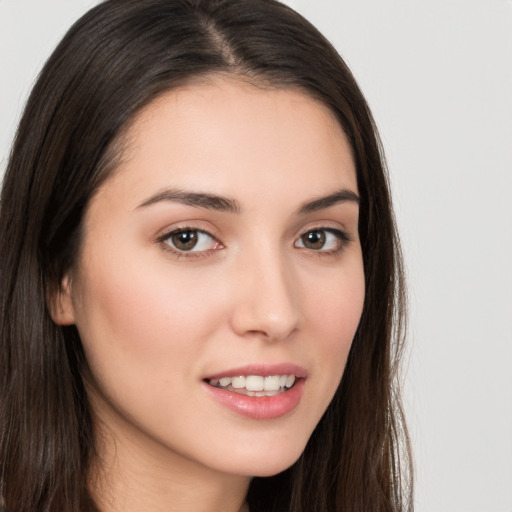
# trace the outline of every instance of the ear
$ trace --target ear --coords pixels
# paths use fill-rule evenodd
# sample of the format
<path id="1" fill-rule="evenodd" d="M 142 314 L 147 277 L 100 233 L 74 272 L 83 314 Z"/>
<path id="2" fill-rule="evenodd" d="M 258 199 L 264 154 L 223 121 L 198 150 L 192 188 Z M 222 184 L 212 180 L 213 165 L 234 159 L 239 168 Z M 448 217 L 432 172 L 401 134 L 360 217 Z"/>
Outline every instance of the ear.
<path id="1" fill-rule="evenodd" d="M 71 325 L 75 323 L 75 313 L 71 293 L 71 280 L 69 275 L 66 275 L 58 287 L 48 293 L 48 306 L 52 320 L 58 325 Z"/>

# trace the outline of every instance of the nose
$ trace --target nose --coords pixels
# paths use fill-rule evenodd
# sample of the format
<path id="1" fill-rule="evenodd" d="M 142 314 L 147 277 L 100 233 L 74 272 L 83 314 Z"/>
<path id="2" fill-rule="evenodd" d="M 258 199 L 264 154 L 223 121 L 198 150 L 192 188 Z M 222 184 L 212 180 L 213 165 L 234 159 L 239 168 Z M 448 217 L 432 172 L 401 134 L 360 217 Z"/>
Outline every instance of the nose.
<path id="1" fill-rule="evenodd" d="M 237 287 L 236 302 L 233 307 L 231 320 L 232 328 L 239 336 L 261 338 L 270 341 L 278 341 L 287 339 L 298 329 L 300 321 L 300 301 L 298 281 L 293 275 L 293 269 L 283 259 L 278 250 L 268 251 L 261 251 L 253 252 L 249 257 L 238 263 L 239 267 L 234 285 Z"/>

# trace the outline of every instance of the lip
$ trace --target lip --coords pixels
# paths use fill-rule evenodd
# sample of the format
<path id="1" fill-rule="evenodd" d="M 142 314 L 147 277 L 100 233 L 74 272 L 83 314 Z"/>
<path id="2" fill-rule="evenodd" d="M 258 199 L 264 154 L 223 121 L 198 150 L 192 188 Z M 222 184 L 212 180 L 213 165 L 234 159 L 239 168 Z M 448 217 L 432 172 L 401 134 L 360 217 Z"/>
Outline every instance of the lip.
<path id="1" fill-rule="evenodd" d="M 264 365 L 253 364 L 231 369 L 210 375 L 203 380 L 203 387 L 216 402 L 239 415 L 256 420 L 269 420 L 279 418 L 289 413 L 298 406 L 302 396 L 307 375 L 307 371 L 302 367 L 290 364 Z M 231 377 L 240 375 L 258 375 L 262 376 L 281 375 L 295 375 L 297 379 L 293 387 L 277 395 L 260 397 L 252 397 L 212 386 L 205 381 L 225 377 Z"/>

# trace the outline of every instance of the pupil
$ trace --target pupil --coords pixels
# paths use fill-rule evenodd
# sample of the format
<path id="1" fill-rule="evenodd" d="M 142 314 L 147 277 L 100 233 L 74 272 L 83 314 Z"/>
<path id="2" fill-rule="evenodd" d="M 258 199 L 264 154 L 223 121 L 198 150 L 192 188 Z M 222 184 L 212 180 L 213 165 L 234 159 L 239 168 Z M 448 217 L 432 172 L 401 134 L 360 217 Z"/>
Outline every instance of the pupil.
<path id="1" fill-rule="evenodd" d="M 175 247 L 181 250 L 189 250 L 193 248 L 197 243 L 197 233 L 193 231 L 184 231 L 173 235 L 172 240 Z"/>
<path id="2" fill-rule="evenodd" d="M 304 236 L 303 241 L 304 245 L 309 248 L 314 249 L 320 249 L 324 246 L 326 237 L 324 232 L 320 231 L 311 231 Z"/>

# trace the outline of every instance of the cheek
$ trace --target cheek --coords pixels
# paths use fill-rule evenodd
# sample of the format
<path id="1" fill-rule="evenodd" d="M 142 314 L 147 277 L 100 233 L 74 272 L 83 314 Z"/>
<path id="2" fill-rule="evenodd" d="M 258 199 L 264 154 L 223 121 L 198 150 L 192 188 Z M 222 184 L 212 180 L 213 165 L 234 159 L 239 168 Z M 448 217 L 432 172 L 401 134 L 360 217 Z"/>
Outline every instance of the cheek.
<path id="1" fill-rule="evenodd" d="M 362 314 L 365 294 L 365 281 L 362 263 L 350 267 L 350 271 L 334 274 L 328 279 L 322 279 L 322 286 L 308 296 L 308 306 L 305 310 L 308 315 L 306 323 L 312 331 L 312 337 L 315 341 L 321 365 L 318 371 L 322 372 L 328 385 L 336 388 L 342 376 L 349 351 Z M 315 290 L 314 286 L 308 289 Z"/>
<path id="2" fill-rule="evenodd" d="M 359 322 L 362 312 L 365 294 L 365 281 L 362 260 L 357 253 L 351 256 L 344 268 L 335 269 L 331 272 L 318 275 L 314 274 L 308 277 L 308 281 L 304 287 L 308 304 L 306 309 L 309 313 L 308 322 L 316 325 L 317 328 L 329 333 L 329 340 L 351 340 Z"/>
<path id="3" fill-rule="evenodd" d="M 77 323 L 91 369 L 105 374 L 108 370 L 106 362 L 118 361 L 116 369 L 134 378 L 136 373 L 142 378 L 160 373 L 166 382 L 177 373 L 176 369 L 187 370 L 187 361 L 195 361 L 222 317 L 218 300 L 200 276 L 191 277 L 192 273 L 170 271 L 147 262 L 143 271 L 129 261 L 117 260 L 116 266 L 99 261 L 86 270 L 88 278 L 80 294 Z"/>

